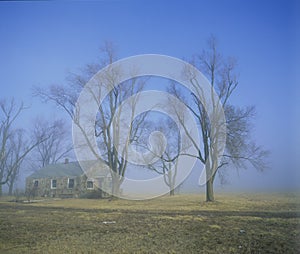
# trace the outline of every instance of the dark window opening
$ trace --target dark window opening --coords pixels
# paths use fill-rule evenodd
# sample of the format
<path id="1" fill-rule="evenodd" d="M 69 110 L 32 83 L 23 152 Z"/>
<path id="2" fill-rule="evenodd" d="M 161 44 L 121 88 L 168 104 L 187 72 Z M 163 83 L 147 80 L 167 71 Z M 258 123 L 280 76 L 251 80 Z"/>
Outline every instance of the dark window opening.
<path id="1" fill-rule="evenodd" d="M 87 181 L 87 189 L 93 189 L 93 181 Z"/>
<path id="2" fill-rule="evenodd" d="M 34 187 L 37 188 L 38 186 L 38 180 L 35 180 L 34 183 Z"/>
<path id="3" fill-rule="evenodd" d="M 68 179 L 68 188 L 71 188 L 69 189 L 74 188 L 74 179 Z"/>
<path id="4" fill-rule="evenodd" d="M 57 180 L 53 179 L 51 181 L 51 188 L 54 189 L 57 187 Z"/>

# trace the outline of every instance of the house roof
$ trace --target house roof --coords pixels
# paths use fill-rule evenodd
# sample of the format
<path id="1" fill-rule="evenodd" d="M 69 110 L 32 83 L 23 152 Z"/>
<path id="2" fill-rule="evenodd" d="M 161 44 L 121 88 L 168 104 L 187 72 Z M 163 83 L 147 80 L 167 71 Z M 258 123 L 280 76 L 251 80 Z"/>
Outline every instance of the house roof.
<path id="1" fill-rule="evenodd" d="M 30 178 L 34 178 L 65 177 L 73 177 L 80 176 L 84 174 L 84 172 L 81 167 L 80 164 L 84 166 L 85 169 L 89 168 L 95 170 L 97 166 L 97 162 L 93 161 L 85 161 L 80 163 L 78 162 L 73 162 L 56 164 L 48 165 L 35 172 L 28 177 Z M 107 176 L 108 172 L 108 171 L 104 169 L 102 170 L 97 170 L 97 175 L 97 177 L 106 176 Z M 95 177 L 96 175 L 92 175 Z"/>

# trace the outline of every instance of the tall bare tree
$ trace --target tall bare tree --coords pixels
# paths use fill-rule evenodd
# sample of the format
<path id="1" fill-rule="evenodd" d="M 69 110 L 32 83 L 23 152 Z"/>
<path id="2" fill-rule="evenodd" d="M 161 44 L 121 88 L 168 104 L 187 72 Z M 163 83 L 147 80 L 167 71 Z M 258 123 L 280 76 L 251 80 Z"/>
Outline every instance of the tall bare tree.
<path id="1" fill-rule="evenodd" d="M 99 104 L 97 100 L 101 94 L 105 93 L 105 91 L 110 91 L 104 101 L 98 107 L 98 112 L 95 123 L 95 137 L 97 138 L 100 154 L 89 144 L 89 148 L 96 158 L 106 164 L 111 169 L 112 185 L 112 195 L 118 195 L 124 176 L 127 166 L 128 147 L 133 141 L 138 139 L 140 134 L 141 128 L 145 115 L 139 116 L 134 120 L 136 100 L 132 100 L 131 110 L 128 113 L 127 117 L 131 119 L 128 131 L 124 133 L 121 127 L 122 125 L 120 116 L 122 111 L 122 102 L 126 99 L 142 90 L 145 84 L 145 79 L 132 79 L 119 85 L 119 77 L 120 73 L 116 69 L 112 70 L 108 69 L 103 80 L 97 80 L 98 84 L 98 89 L 97 94 L 91 94 L 97 104 Z M 79 94 L 85 85 L 101 68 L 113 63 L 116 59 L 115 49 L 112 43 L 106 42 L 102 50 L 102 56 L 100 64 L 91 64 L 86 66 L 81 74 L 71 74 L 68 85 L 64 86 L 52 86 L 46 90 L 35 88 L 35 94 L 42 98 L 45 102 L 52 101 L 65 110 L 65 111 L 86 137 L 88 135 L 82 126 L 81 122 L 76 113 L 76 102 Z M 125 143 L 122 150 L 115 149 L 123 140 Z M 79 106 L 77 104 L 77 111 L 80 111 Z M 89 141 L 87 137 L 87 145 Z"/>
<path id="2" fill-rule="evenodd" d="M 14 99 L 8 100 L 10 101 L 2 100 L 0 102 L 0 138 L 1 142 L 0 153 L 0 197 L 2 194 L 2 186 L 9 183 L 10 189 L 12 190 L 14 182 L 18 174 L 21 164 L 26 156 L 42 141 L 48 137 L 43 135 L 38 137 L 34 140 L 27 142 L 24 137 L 22 130 L 15 127 L 15 123 L 18 118 L 22 112 L 25 108 L 23 103 L 17 104 Z"/>
<path id="3" fill-rule="evenodd" d="M 230 99 L 239 84 L 235 71 L 236 61 L 232 58 L 224 59 L 217 49 L 217 44 L 216 39 L 212 36 L 208 41 L 208 49 L 203 51 L 201 55 L 196 55 L 191 63 L 205 74 L 209 80 L 211 85 L 211 91 L 205 95 L 192 70 L 188 69 L 184 70 L 184 75 L 189 81 L 194 90 L 187 99 L 185 93 L 173 82 L 171 91 L 176 97 L 180 98 L 191 111 L 198 123 L 201 140 L 200 144 L 196 144 L 195 140 L 190 140 L 198 152 L 197 158 L 205 165 L 206 177 L 206 201 L 214 201 L 214 193 L 213 186 L 216 174 L 223 167 L 230 165 L 236 166 L 237 168 L 244 167 L 249 163 L 257 169 L 262 170 L 267 166 L 265 158 L 268 152 L 255 144 L 251 139 L 251 121 L 255 113 L 254 107 L 241 108 L 230 104 Z M 212 116 L 218 117 L 224 108 L 226 120 L 222 124 L 215 119 L 209 119 L 206 107 L 210 103 L 213 112 Z M 221 133 L 220 128 L 221 125 L 226 126 L 226 142 L 225 152 L 220 159 L 220 138 L 225 137 L 225 133 Z M 183 125 L 184 129 L 188 130 L 185 122 L 179 118 L 179 122 Z M 192 138 L 187 132 L 187 137 Z"/>

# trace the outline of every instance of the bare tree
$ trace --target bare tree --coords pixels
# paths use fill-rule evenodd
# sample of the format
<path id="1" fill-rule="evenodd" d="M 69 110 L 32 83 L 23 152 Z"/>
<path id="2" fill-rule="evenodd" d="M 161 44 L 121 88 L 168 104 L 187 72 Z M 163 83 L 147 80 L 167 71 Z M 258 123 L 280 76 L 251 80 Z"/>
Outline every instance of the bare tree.
<path id="1" fill-rule="evenodd" d="M 16 129 L 10 139 L 10 151 L 7 155 L 6 167 L 11 170 L 11 174 L 8 180 L 7 184 L 9 188 L 8 194 L 12 196 L 15 183 L 19 176 L 20 168 L 25 158 L 26 157 L 21 157 L 25 150 L 27 145 L 27 142 L 24 136 L 24 131 L 20 129 Z"/>
<path id="2" fill-rule="evenodd" d="M 42 142 L 38 144 L 33 153 L 33 157 L 34 164 L 33 162 L 35 168 L 40 168 L 50 164 L 54 164 L 64 157 L 69 155 L 73 148 L 71 144 L 68 139 L 68 133 L 65 124 L 63 120 L 56 120 L 52 122 L 47 121 L 40 118 L 38 118 L 35 122 L 33 133 L 33 139 L 37 139 L 39 137 L 46 134 L 48 138 Z"/>
<path id="3" fill-rule="evenodd" d="M 26 156 L 42 141 L 47 137 L 44 136 L 36 137 L 36 139 L 29 142 L 25 141 L 24 135 L 22 130 L 14 127 L 15 123 L 18 118 L 23 110 L 25 110 L 23 103 L 17 104 L 12 98 L 9 102 L 4 100 L 0 101 L 0 138 L 1 142 L 0 153 L 0 197 L 2 194 L 2 185 L 9 183 L 10 190 L 12 190 L 14 182 L 17 177 L 21 164 Z"/>
<path id="4" fill-rule="evenodd" d="M 205 165 L 206 179 L 206 201 L 214 201 L 214 196 L 213 185 L 216 174 L 223 166 L 233 165 L 238 168 L 243 167 L 250 163 L 257 169 L 262 170 L 267 166 L 265 158 L 268 152 L 255 144 L 251 139 L 251 120 L 255 114 L 254 107 L 240 108 L 229 104 L 230 98 L 238 86 L 238 81 L 237 76 L 234 71 L 236 64 L 235 60 L 231 58 L 225 60 L 217 50 L 216 38 L 212 37 L 208 40 L 208 50 L 203 51 L 202 55 L 196 55 L 192 62 L 192 64 L 200 69 L 209 79 L 211 86 L 211 91 L 205 94 L 191 69 L 184 70 L 184 74 L 194 89 L 189 98 L 184 97 L 185 93 L 173 82 L 171 91 L 176 97 L 180 98 L 191 111 L 198 123 L 201 140 L 200 144 L 196 144 L 195 140 L 190 140 L 198 152 L 197 158 Z M 224 141 L 225 134 L 226 134 L 226 142 L 225 153 L 220 159 L 220 139 Z M 206 106 L 210 103 L 215 119 L 210 119 L 206 110 Z M 216 119 L 224 108 L 226 121 L 221 123 Z M 191 139 L 193 138 L 188 134 L 188 129 L 185 122 L 179 118 L 179 121 L 187 132 L 187 136 Z M 227 133 L 222 133 L 221 132 L 221 125 L 226 127 Z"/>
<path id="5" fill-rule="evenodd" d="M 167 146 L 165 148 L 164 140 L 162 139 L 156 141 L 156 145 L 160 148 L 157 154 L 153 154 L 156 158 L 160 158 L 156 163 L 147 165 L 148 168 L 158 173 L 159 174 L 163 175 L 165 184 L 169 187 L 170 191 L 169 194 L 171 196 L 175 195 L 175 187 L 178 168 L 178 160 L 182 153 L 185 153 L 186 148 L 183 140 L 181 140 L 180 133 L 176 125 L 172 120 L 168 119 L 164 120 L 165 119 L 159 119 L 159 125 L 162 126 L 157 129 L 164 134 L 167 142 Z M 151 125 L 154 130 L 148 129 L 148 131 L 155 131 L 155 127 L 156 123 L 152 123 Z M 146 142 L 144 142 L 136 145 L 141 145 L 149 151 L 154 152 L 142 144 Z"/>
<path id="6" fill-rule="evenodd" d="M 143 123 L 144 115 L 137 117 L 134 122 L 135 108 L 138 98 L 132 100 L 131 108 L 127 115 L 128 119 L 131 119 L 129 128 L 125 133 L 122 129 L 121 115 L 122 109 L 122 102 L 126 99 L 142 90 L 145 84 L 145 79 L 132 79 L 119 85 L 119 77 L 120 73 L 116 69 L 112 70 L 108 69 L 103 80 L 97 80 L 97 84 L 98 89 L 97 93 L 91 91 L 93 97 L 98 106 L 98 112 L 95 123 L 95 137 L 97 138 L 100 155 L 89 143 L 88 135 L 82 126 L 81 120 L 76 113 L 80 111 L 79 105 L 75 105 L 79 94 L 85 85 L 90 79 L 94 75 L 103 67 L 113 63 L 117 59 L 113 44 L 106 42 L 102 51 L 103 55 L 99 64 L 91 64 L 86 66 L 83 70 L 81 74 L 72 74 L 69 79 L 68 86 L 52 86 L 46 90 L 35 88 L 35 95 L 39 96 L 46 102 L 51 101 L 63 109 L 70 116 L 74 123 L 81 131 L 86 138 L 86 142 L 96 158 L 106 164 L 111 169 L 112 185 L 112 195 L 118 195 L 124 176 L 127 166 L 128 146 L 135 140 L 139 138 L 141 127 Z M 100 95 L 107 91 L 110 91 L 103 102 L 99 105 L 98 100 Z M 125 143 L 121 151 L 117 149 L 118 145 L 123 142 Z"/>

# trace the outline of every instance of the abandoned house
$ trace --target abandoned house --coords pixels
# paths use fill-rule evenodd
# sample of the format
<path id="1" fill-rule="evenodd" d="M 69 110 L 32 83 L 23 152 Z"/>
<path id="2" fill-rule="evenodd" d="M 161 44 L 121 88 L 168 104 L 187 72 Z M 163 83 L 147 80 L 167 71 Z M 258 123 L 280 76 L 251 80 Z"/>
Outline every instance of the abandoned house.
<path id="1" fill-rule="evenodd" d="M 101 198 L 109 195 L 101 191 L 101 187 L 105 185 L 106 187 L 110 188 L 111 184 L 111 178 L 109 172 L 106 170 L 101 170 L 97 169 L 97 177 L 88 178 L 80 166 L 79 162 L 70 162 L 66 159 L 64 163 L 48 165 L 35 172 L 26 178 L 26 193 L 32 193 L 34 192 L 33 196 L 50 197 L 60 197 L 64 198 L 69 197 L 79 197 L 85 194 L 96 190 L 100 192 Z M 96 163 L 92 161 L 80 162 L 85 163 L 84 168 L 91 168 L 95 167 Z"/>

